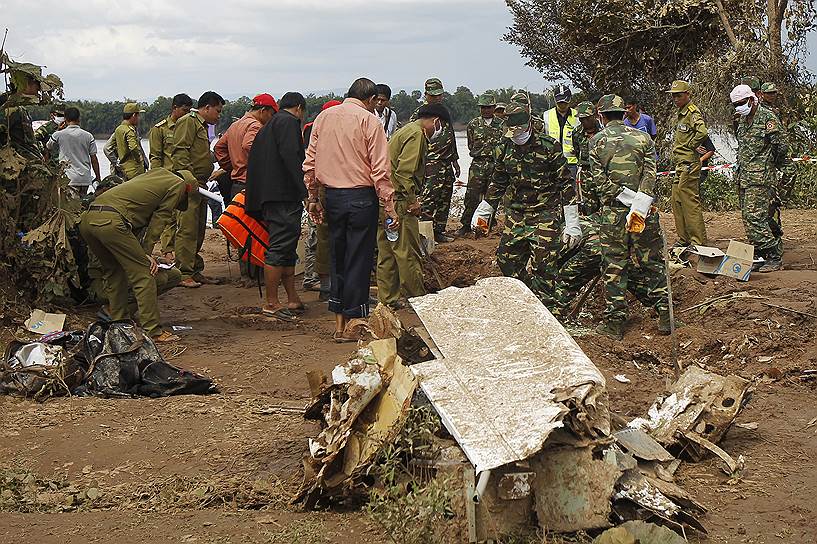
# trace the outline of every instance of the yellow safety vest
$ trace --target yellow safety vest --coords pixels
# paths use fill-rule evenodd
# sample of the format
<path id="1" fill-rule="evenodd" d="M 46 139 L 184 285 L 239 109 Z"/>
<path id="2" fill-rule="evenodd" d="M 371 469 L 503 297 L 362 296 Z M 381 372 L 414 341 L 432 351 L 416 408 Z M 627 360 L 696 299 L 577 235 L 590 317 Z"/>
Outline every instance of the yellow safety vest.
<path id="1" fill-rule="evenodd" d="M 570 108 L 568 116 L 562 132 L 562 136 L 560 140 L 560 127 L 557 115 L 557 111 L 555 107 L 545 112 L 544 117 L 545 127 L 545 131 L 548 135 L 562 144 L 563 153 L 567 160 L 568 164 L 578 164 L 577 158 L 573 152 L 573 148 L 571 135 L 574 129 L 579 123 L 575 110 Z"/>

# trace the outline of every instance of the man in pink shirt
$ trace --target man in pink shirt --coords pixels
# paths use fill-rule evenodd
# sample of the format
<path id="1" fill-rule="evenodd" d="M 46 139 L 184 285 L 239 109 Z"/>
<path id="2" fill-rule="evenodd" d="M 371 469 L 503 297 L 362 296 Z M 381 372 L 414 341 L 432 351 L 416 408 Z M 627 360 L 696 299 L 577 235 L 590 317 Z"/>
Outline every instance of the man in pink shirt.
<path id="1" fill-rule="evenodd" d="M 331 289 L 328 309 L 336 314 L 336 325 L 333 337 L 336 342 L 356 342 L 358 337 L 345 330 L 348 319 L 367 317 L 369 313 L 369 282 L 378 227 L 379 203 L 383 204 L 390 229 L 396 229 L 399 222 L 394 210 L 393 194 L 386 136 L 379 119 L 373 114 L 377 91 L 375 82 L 361 77 L 352 84 L 343 103 L 320 113 L 314 123 L 303 167 L 304 179 L 308 192 L 308 212 L 317 225 L 327 220 L 329 229 L 331 266 Z M 326 188 L 325 211 L 319 200 L 319 188 L 322 184 Z"/>
<path id="2" fill-rule="evenodd" d="M 227 201 L 246 188 L 247 164 L 250 150 L 258 132 L 272 117 L 279 109 L 275 99 L 269 94 L 264 93 L 253 97 L 251 109 L 240 119 L 232 123 L 215 145 L 214 153 L 221 169 L 229 173 L 232 181 L 231 194 L 222 195 Z"/>

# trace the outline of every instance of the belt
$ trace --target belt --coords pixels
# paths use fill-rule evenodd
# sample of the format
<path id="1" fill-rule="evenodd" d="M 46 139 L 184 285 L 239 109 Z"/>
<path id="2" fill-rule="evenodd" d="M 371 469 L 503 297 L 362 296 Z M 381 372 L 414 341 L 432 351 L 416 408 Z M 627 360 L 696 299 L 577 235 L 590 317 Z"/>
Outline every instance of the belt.
<path id="1" fill-rule="evenodd" d="M 98 211 L 113 212 L 120 213 L 116 209 L 110 206 L 100 205 L 92 205 L 90 206 L 89 207 L 89 211 Z"/>

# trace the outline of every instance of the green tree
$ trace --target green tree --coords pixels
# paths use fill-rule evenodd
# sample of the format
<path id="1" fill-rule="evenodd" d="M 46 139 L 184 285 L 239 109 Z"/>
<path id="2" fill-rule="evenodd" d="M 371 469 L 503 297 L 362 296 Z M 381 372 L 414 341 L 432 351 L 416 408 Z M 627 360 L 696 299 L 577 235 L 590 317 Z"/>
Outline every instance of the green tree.
<path id="1" fill-rule="evenodd" d="M 397 115 L 399 122 L 406 123 L 415 110 L 419 107 L 420 103 L 419 99 L 420 91 L 413 91 L 410 95 L 404 90 L 400 90 L 400 92 L 392 95 L 390 103 L 392 108 Z"/>

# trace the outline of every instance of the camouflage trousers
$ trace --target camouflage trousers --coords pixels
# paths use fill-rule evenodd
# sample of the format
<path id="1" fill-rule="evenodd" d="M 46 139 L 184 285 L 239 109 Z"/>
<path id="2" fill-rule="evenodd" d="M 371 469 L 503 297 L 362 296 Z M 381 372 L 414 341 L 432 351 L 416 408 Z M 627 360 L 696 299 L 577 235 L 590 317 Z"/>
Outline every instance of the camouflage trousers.
<path id="1" fill-rule="evenodd" d="M 767 260 L 782 260 L 783 251 L 782 236 L 783 232 L 780 220 L 779 202 L 772 188 L 761 186 L 740 187 L 739 194 L 739 199 L 745 231 L 748 239 L 755 249 L 755 257 L 762 257 Z"/>
<path id="2" fill-rule="evenodd" d="M 422 209 L 423 215 L 434 220 L 434 232 L 445 232 L 450 211 L 453 186 L 455 180 L 453 170 L 450 161 L 433 161 L 426 164 L 423 190 L 421 195 Z"/>
<path id="3" fill-rule="evenodd" d="M 473 160 L 469 169 L 468 181 L 464 198 L 464 203 L 463 212 L 460 220 L 463 226 L 470 228 L 472 218 L 479 204 L 487 192 L 491 177 L 494 165 L 493 159 L 489 157 L 476 157 Z"/>
<path id="4" fill-rule="evenodd" d="M 668 298 L 662 236 L 658 213 L 648 215 L 644 231 L 639 234 L 630 233 L 626 229 L 627 208 L 605 206 L 602 212 L 599 230 L 599 236 L 604 274 L 606 306 L 604 314 L 605 320 L 609 322 L 623 322 L 628 317 L 626 294 L 628 290 L 644 305 L 660 312 L 668 310 Z"/>
<path id="5" fill-rule="evenodd" d="M 497 251 L 497 263 L 504 276 L 516 278 L 525 283 L 532 291 L 554 315 L 559 315 L 555 297 L 555 286 L 557 275 L 560 244 L 559 230 L 560 214 L 556 211 L 530 213 L 507 208 L 504 229 Z"/>
<path id="6" fill-rule="evenodd" d="M 602 259 L 599 238 L 597 231 L 598 227 L 596 222 L 583 219 L 581 225 L 585 238 L 578 252 L 568 258 L 559 269 L 558 280 L 556 286 L 556 300 L 560 315 L 565 313 L 581 289 L 601 273 Z M 563 248 L 561 260 L 567 251 Z"/>

